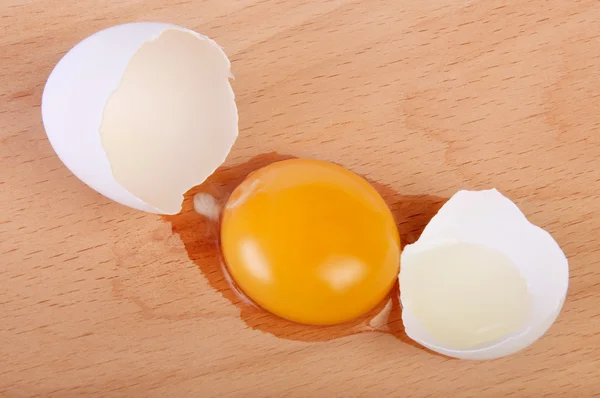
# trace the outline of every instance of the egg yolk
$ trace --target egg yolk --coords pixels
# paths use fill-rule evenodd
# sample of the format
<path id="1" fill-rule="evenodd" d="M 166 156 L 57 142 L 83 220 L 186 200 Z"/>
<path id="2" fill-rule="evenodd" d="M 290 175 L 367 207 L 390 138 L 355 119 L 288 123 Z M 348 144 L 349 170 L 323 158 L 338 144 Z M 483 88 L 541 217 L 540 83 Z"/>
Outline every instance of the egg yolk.
<path id="1" fill-rule="evenodd" d="M 379 303 L 387 294 L 395 282 L 399 269 L 400 243 L 398 231 L 391 211 L 376 190 L 366 181 L 357 175 L 339 166 L 322 161 L 302 159 L 294 159 L 274 163 L 251 174 L 233 192 L 224 209 L 221 230 L 221 245 L 227 268 L 238 286 L 249 298 L 265 309 L 281 317 L 300 323 L 322 325 L 341 323 L 363 315 Z"/>

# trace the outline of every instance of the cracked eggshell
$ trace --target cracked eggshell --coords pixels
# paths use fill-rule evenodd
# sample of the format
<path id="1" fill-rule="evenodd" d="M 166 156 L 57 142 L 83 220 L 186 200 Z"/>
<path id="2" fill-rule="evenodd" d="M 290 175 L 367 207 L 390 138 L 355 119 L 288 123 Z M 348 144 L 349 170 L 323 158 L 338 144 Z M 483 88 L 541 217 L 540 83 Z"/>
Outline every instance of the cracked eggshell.
<path id="1" fill-rule="evenodd" d="M 88 37 L 71 49 L 60 61 L 49 76 L 42 98 L 42 119 L 50 142 L 60 159 L 78 178 L 103 195 L 129 207 L 153 213 L 172 214 L 179 212 L 184 192 L 201 183 L 224 162 L 238 134 L 238 117 L 233 91 L 230 85 L 230 63 L 222 49 L 211 39 L 185 28 L 163 23 L 130 23 L 109 28 Z"/>
<path id="2" fill-rule="evenodd" d="M 555 321 L 563 305 L 567 293 L 569 272 L 567 259 L 557 243 L 548 232 L 530 223 L 514 203 L 496 190 L 492 189 L 483 191 L 460 191 L 451 198 L 430 221 L 417 242 L 406 246 L 401 256 L 400 293 L 403 310 L 402 318 L 407 335 L 416 342 L 434 351 L 452 357 L 477 360 L 498 358 L 512 354 L 529 346 L 542 336 Z M 461 242 L 482 245 L 506 255 L 514 264 L 527 283 L 527 288 L 531 297 L 531 310 L 525 324 L 518 330 L 494 341 L 467 349 L 457 349 L 446 346 L 428 332 L 421 322 L 406 304 L 408 300 L 403 293 L 403 274 L 414 265 L 415 255 L 444 245 Z"/>

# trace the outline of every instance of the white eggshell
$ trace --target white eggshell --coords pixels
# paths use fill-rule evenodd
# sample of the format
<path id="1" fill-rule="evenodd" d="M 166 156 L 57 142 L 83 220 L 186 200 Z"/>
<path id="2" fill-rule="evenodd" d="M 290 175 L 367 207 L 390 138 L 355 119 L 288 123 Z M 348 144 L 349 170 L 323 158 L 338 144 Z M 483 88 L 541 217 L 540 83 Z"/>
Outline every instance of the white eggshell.
<path id="1" fill-rule="evenodd" d="M 403 305 L 403 321 L 407 335 L 415 341 L 432 350 L 448 356 L 464 359 L 492 359 L 509 355 L 529 346 L 543 335 L 556 319 L 563 305 L 567 292 L 569 275 L 567 259 L 558 245 L 548 232 L 530 223 L 515 204 L 496 190 L 492 189 L 483 191 L 459 191 L 443 206 L 426 227 L 418 241 L 405 247 L 401 257 L 400 286 L 401 301 Z M 460 350 L 447 347 L 429 333 L 406 304 L 407 300 L 402 293 L 402 274 L 413 265 L 411 261 L 414 255 L 440 246 L 459 242 L 477 244 L 499 251 L 510 258 L 527 282 L 527 287 L 532 299 L 532 310 L 528 320 L 523 328 L 496 341 L 470 349 Z"/>
<path id="2" fill-rule="evenodd" d="M 221 53 L 223 65 L 226 65 L 227 80 L 230 76 L 229 63 L 225 54 L 215 42 L 197 33 L 174 25 L 161 23 L 130 23 L 109 28 L 86 38 L 70 50 L 55 67 L 48 79 L 42 98 L 42 119 L 50 142 L 60 159 L 78 178 L 103 195 L 127 206 L 148 212 L 172 214 L 178 212 L 178 208 L 161 209 L 139 198 L 118 182 L 113 173 L 107 152 L 103 146 L 100 130 L 103 120 L 106 104 L 122 83 L 123 76 L 132 58 L 143 45 L 156 39 L 164 32 L 170 30 L 184 31 L 194 35 L 200 40 L 207 41 Z M 200 183 L 224 161 L 237 136 L 237 111 L 232 90 L 227 81 L 227 91 L 219 94 L 227 100 L 230 123 L 222 128 L 223 133 L 201 132 L 197 134 L 215 134 L 214 139 L 222 141 L 217 154 L 211 154 L 210 162 L 198 170 L 196 184 Z M 201 159 L 204 153 L 210 152 L 212 148 L 198 148 L 197 155 Z M 164 164 L 164 170 L 173 169 L 176 177 L 176 165 Z M 149 172 L 138 177 L 152 181 L 153 175 Z M 171 147 L 163 150 L 178 150 Z M 173 134 L 171 130 L 163 134 Z M 140 92 L 141 99 L 145 92 Z M 185 191 L 175 195 L 182 195 Z"/>

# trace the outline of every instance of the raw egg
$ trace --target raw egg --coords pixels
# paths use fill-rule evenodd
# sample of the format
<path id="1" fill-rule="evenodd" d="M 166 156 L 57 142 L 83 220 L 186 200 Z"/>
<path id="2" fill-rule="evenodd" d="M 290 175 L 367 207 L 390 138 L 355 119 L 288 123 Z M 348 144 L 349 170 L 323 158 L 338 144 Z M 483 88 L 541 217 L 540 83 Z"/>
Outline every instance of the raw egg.
<path id="1" fill-rule="evenodd" d="M 211 39 L 185 28 L 164 23 L 132 23 L 112 27 L 94 34 L 73 47 L 57 64 L 47 81 L 42 98 L 42 118 L 49 140 L 61 160 L 78 178 L 100 193 L 124 205 L 154 213 L 173 214 L 180 211 L 183 195 L 189 189 L 201 183 L 223 163 L 238 135 L 238 115 L 230 80 L 230 62 L 222 49 Z"/>
<path id="2" fill-rule="evenodd" d="M 430 349 L 449 356 L 466 359 L 492 359 L 512 354 L 532 344 L 548 330 L 558 316 L 566 296 L 568 285 L 568 262 L 563 252 L 549 233 L 529 222 L 515 204 L 495 189 L 482 191 L 460 191 L 449 200 L 427 226 L 417 242 L 406 246 L 401 256 L 400 291 L 405 329 L 409 337 Z"/>
<path id="3" fill-rule="evenodd" d="M 361 316 L 378 304 L 388 293 L 395 282 L 399 267 L 400 239 L 392 213 L 378 192 L 363 178 L 337 165 L 322 161 L 302 159 L 293 159 L 274 163 L 253 173 L 237 187 L 230 197 L 223 211 L 221 234 L 222 251 L 229 272 L 240 289 L 258 305 L 279 316 L 299 323 L 324 325 L 341 323 Z"/>

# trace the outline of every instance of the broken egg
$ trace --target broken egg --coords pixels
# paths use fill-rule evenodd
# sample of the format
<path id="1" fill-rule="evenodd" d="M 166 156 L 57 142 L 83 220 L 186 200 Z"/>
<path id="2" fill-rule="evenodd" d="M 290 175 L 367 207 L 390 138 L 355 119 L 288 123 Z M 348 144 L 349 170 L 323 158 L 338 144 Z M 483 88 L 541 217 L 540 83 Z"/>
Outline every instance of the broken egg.
<path id="1" fill-rule="evenodd" d="M 400 295 L 403 308 L 402 318 L 408 336 L 429 349 L 448 356 L 465 359 L 491 359 L 509 355 L 529 346 L 544 334 L 557 318 L 565 299 L 568 285 L 568 262 L 563 252 L 549 233 L 530 223 L 514 203 L 494 189 L 482 191 L 461 191 L 455 194 L 431 220 L 416 243 L 406 246 L 401 256 Z"/>
<path id="2" fill-rule="evenodd" d="M 180 211 L 184 192 L 202 182 L 224 162 L 238 135 L 238 117 L 233 91 L 230 85 L 230 62 L 221 47 L 205 36 L 178 26 L 160 23 L 130 23 L 109 28 L 88 37 L 71 49 L 58 63 L 49 77 L 42 96 L 42 119 L 50 142 L 60 159 L 78 178 L 103 195 L 132 208 L 155 213 L 174 214 Z"/>

